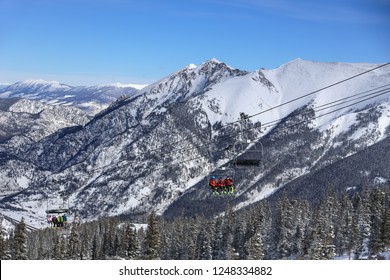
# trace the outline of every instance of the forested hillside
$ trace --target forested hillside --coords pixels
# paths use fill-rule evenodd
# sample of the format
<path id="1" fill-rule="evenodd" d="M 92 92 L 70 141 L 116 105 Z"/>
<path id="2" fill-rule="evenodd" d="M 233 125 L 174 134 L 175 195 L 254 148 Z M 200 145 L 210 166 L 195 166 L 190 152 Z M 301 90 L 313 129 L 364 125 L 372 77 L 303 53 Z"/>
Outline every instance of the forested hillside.
<path id="1" fill-rule="evenodd" d="M 229 207 L 224 216 L 209 219 L 199 216 L 192 218 L 181 217 L 170 221 L 156 217 L 155 212 L 151 213 L 145 222 L 147 226 L 136 226 L 124 217 L 103 218 L 93 222 L 79 223 L 77 215 L 68 230 L 52 228 L 27 233 L 24 222 L 20 223 L 7 240 L 0 238 L 0 249 L 1 259 L 179 259 L 183 260 L 202 259 L 333 259 L 339 256 L 352 259 L 379 259 L 384 258 L 381 253 L 390 250 L 390 191 L 388 187 L 380 189 L 366 189 L 359 193 L 350 194 L 345 192 L 340 195 L 335 195 L 333 187 L 328 187 L 324 201 L 312 206 L 306 199 L 290 199 L 285 195 L 271 203 L 264 200 L 250 207 L 236 211 Z"/>

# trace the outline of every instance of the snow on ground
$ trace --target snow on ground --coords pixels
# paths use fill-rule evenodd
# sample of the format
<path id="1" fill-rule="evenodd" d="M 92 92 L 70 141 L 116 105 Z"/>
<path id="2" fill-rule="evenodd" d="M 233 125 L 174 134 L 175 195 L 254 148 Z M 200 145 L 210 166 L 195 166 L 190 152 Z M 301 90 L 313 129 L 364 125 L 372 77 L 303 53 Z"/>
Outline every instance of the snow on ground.
<path id="1" fill-rule="evenodd" d="M 136 230 L 137 231 L 141 229 L 142 228 L 144 230 L 146 230 L 148 226 L 148 224 L 132 223 L 131 223 L 134 227 Z M 128 223 L 120 223 L 118 226 L 118 228 L 121 228 L 127 224 Z"/>
<path id="2" fill-rule="evenodd" d="M 385 138 L 387 129 L 390 127 L 390 102 L 386 102 L 388 103 L 382 103 L 381 106 L 381 115 L 379 119 L 378 120 L 378 131 L 380 132 L 381 136 L 379 140 L 381 140 Z"/>
<path id="3" fill-rule="evenodd" d="M 29 179 L 25 176 L 20 176 L 22 177 L 16 178 L 17 183 L 20 187 L 24 189 L 28 187 L 29 183 Z"/>
<path id="4" fill-rule="evenodd" d="M 253 79 L 256 75 L 255 73 L 251 73 L 244 76 L 240 76 L 229 79 L 214 86 L 207 94 L 207 99 L 202 101 L 204 110 L 205 109 L 211 124 L 221 121 L 223 124 L 237 121 L 240 115 L 240 112 L 244 112 L 249 115 L 252 115 L 260 111 L 276 105 L 280 97 L 275 91 L 271 95 L 267 86 Z M 252 123 L 261 120 L 262 123 L 278 119 L 280 116 L 277 111 L 273 111 L 263 115 L 258 118 L 252 118 Z"/>
<path id="5" fill-rule="evenodd" d="M 362 76 L 320 91 L 318 90 L 326 86 L 328 86 L 350 77 L 371 69 L 377 65 L 370 64 L 344 63 L 325 63 L 306 61 L 297 59 L 272 70 L 263 70 L 266 77 L 278 88 L 281 93 L 279 103 L 280 104 L 288 101 L 316 91 L 318 92 L 298 100 L 280 108 L 280 115 L 284 116 L 290 112 L 292 108 L 297 108 L 303 105 L 308 104 L 310 100 L 314 100 L 314 104 L 318 106 L 368 90 L 380 86 L 389 82 L 387 77 L 386 69 L 375 70 L 375 74 L 370 73 L 372 77 L 368 79 Z M 316 121 L 318 126 L 324 125 L 338 116 L 345 115 L 351 108 L 346 108 L 332 113 L 331 112 L 346 105 L 344 104 L 339 105 L 325 110 L 321 110 L 320 115 L 330 113 L 330 114 L 317 119 Z M 364 108 L 367 105 L 372 103 L 374 99 L 354 105 L 352 108 Z M 376 98 L 382 100 L 385 96 Z"/>
<path id="6" fill-rule="evenodd" d="M 354 260 L 355 258 L 355 254 L 351 254 L 351 256 L 344 254 L 345 255 L 337 256 L 333 259 L 338 260 Z M 387 252 L 382 252 L 377 254 L 378 257 L 379 255 L 379 259 L 388 260 L 390 260 L 390 251 L 385 251 Z M 367 259 L 365 258 L 364 258 L 362 259 Z"/>

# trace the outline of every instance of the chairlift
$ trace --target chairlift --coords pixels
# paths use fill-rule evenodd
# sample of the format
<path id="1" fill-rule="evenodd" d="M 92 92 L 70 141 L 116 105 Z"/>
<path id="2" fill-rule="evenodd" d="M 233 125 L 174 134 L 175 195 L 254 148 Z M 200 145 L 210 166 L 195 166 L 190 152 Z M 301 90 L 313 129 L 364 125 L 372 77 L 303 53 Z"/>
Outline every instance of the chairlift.
<path id="1" fill-rule="evenodd" d="M 49 227 L 53 227 L 59 229 L 61 229 L 61 234 L 67 234 L 69 230 L 69 228 L 67 225 L 68 221 L 68 217 L 70 214 L 69 201 L 63 199 L 59 197 L 54 198 L 48 199 L 47 204 L 46 215 L 47 213 L 47 222 L 49 223 Z M 59 221 L 56 218 L 61 217 Z M 54 218 L 56 219 L 54 223 Z"/>
<path id="2" fill-rule="evenodd" d="M 48 214 L 58 214 L 69 213 L 69 201 L 67 200 L 65 200 L 59 197 L 54 198 L 48 199 L 47 204 L 47 209 L 45 212 Z"/>
<path id="3" fill-rule="evenodd" d="M 221 167 L 216 169 L 211 173 L 210 173 L 208 177 L 207 186 L 210 190 L 212 194 L 213 195 L 217 196 L 226 195 L 234 195 L 235 191 L 235 180 L 234 182 L 235 175 L 235 171 L 233 168 L 227 167 Z"/>
<path id="4" fill-rule="evenodd" d="M 251 167 L 261 167 L 263 162 L 263 145 L 259 142 L 251 141 L 247 140 L 249 141 L 239 141 L 235 143 L 234 148 L 235 151 L 237 155 L 234 161 L 234 163 L 236 167 L 241 169 Z"/>

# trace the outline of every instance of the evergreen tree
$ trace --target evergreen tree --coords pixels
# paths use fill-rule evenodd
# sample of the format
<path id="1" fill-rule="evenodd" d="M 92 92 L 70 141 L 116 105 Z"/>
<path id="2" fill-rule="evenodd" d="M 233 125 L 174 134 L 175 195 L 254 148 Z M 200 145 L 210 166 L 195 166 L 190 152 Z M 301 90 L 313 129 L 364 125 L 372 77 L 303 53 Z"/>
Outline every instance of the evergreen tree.
<path id="1" fill-rule="evenodd" d="M 219 217 L 214 224 L 211 242 L 212 250 L 212 259 L 217 260 L 227 259 L 226 258 L 226 252 L 224 251 L 223 244 L 224 243 L 223 236 L 223 221 L 222 217 Z"/>
<path id="2" fill-rule="evenodd" d="M 244 228 L 242 222 L 238 221 L 236 221 L 236 225 L 234 227 L 232 240 L 233 252 L 233 256 L 232 254 L 233 259 L 245 259 L 246 257 L 245 246 L 244 248 L 245 242 L 245 233 Z"/>
<path id="3" fill-rule="evenodd" d="M 383 220 L 383 240 L 385 248 L 385 251 L 388 251 L 390 248 L 390 196 L 389 192 L 386 192 L 385 199 L 384 203 L 385 203 L 384 207 Z"/>
<path id="4" fill-rule="evenodd" d="M 53 242 L 52 247 L 50 251 L 51 251 L 51 258 L 55 260 L 63 259 L 60 256 L 60 242 L 58 234 L 57 236 L 57 231 L 54 231 L 54 233 L 53 238 L 52 236 Z"/>
<path id="5" fill-rule="evenodd" d="M 59 244 L 55 246 L 57 246 L 59 247 L 58 256 L 58 260 L 63 260 L 67 258 L 69 258 L 69 254 L 66 253 L 66 245 L 67 247 L 66 239 L 64 237 L 60 236 L 59 239 Z"/>
<path id="6" fill-rule="evenodd" d="M 184 237 L 185 235 L 183 231 L 184 223 L 182 218 L 178 218 L 172 223 L 171 227 L 172 229 L 170 237 L 170 244 L 169 242 L 171 259 L 180 260 L 186 259 L 184 257 L 185 253 L 183 249 L 184 249 L 185 245 L 184 244 Z"/>
<path id="7" fill-rule="evenodd" d="M 38 243 L 38 246 L 34 246 L 37 247 L 37 254 L 35 259 L 40 260 L 42 260 L 47 259 L 47 255 L 43 245 L 44 243 L 43 239 L 43 235 L 39 235 L 41 236 L 37 236 L 37 238 L 35 238 L 35 240 L 38 239 L 36 243 Z M 32 258 L 30 257 L 30 259 L 34 259 Z M 32 251 L 30 250 L 29 250 L 30 252 Z"/>
<path id="8" fill-rule="evenodd" d="M 1 260 L 8 260 L 12 259 L 12 257 L 10 247 L 11 246 L 10 243 L 10 239 L 5 239 L 4 242 L 4 249 L 3 254 L 0 259 Z"/>
<path id="9" fill-rule="evenodd" d="M 356 259 L 356 252 L 359 250 L 361 242 L 361 236 L 359 230 L 359 220 L 353 210 L 352 211 L 352 221 L 350 233 L 350 236 L 348 240 L 348 252 L 349 260 L 350 258 L 351 260 L 353 252 L 355 254 L 354 258 Z"/>
<path id="10" fill-rule="evenodd" d="M 89 246 L 90 241 L 89 234 L 88 230 L 85 227 L 82 233 L 80 248 L 80 258 L 81 260 L 88 259 L 90 258 L 89 253 L 89 249 L 88 251 L 90 244 Z"/>
<path id="11" fill-rule="evenodd" d="M 335 255 L 335 246 L 333 241 L 335 236 L 334 233 L 333 226 L 329 226 L 331 227 L 328 227 L 328 232 L 327 232 L 322 244 L 320 248 L 321 248 L 321 259 L 324 260 L 329 260 L 334 259 Z"/>
<path id="12" fill-rule="evenodd" d="M 234 227 L 236 220 L 236 216 L 234 212 L 233 211 L 232 207 L 229 206 L 227 209 L 226 215 L 224 216 L 222 234 L 222 255 L 224 259 L 231 260 L 236 258 L 237 257 L 235 253 L 235 251 L 233 247 L 233 235 Z"/>
<path id="13" fill-rule="evenodd" d="M 352 203 L 345 192 L 341 194 L 340 205 L 340 210 L 337 219 L 336 227 L 335 232 L 335 243 L 337 246 L 337 254 L 341 255 L 346 252 L 348 252 L 350 260 L 352 252 L 356 250 L 356 246 L 358 243 L 358 239 L 356 226 L 356 222 L 354 221 L 353 208 Z"/>
<path id="14" fill-rule="evenodd" d="M 278 201 L 274 223 L 275 223 L 274 230 L 274 237 L 275 259 L 286 259 L 292 254 L 293 237 L 295 233 L 295 230 L 293 218 L 293 209 L 292 205 L 288 199 L 286 194 Z"/>
<path id="15" fill-rule="evenodd" d="M 6 243 L 4 239 L 3 232 L 2 224 L 1 223 L 1 219 L 0 222 L 0 258 L 1 260 L 5 260 L 6 258 Z"/>
<path id="16" fill-rule="evenodd" d="M 260 221 L 260 229 L 261 237 L 263 248 L 264 259 L 271 259 L 272 253 L 272 242 L 273 244 L 272 229 L 273 219 L 272 214 L 271 207 L 269 203 L 265 201 L 261 201 L 259 205 L 259 211 L 261 215 L 262 219 Z"/>
<path id="17" fill-rule="evenodd" d="M 67 251 L 68 259 L 72 259 L 75 260 L 80 259 L 81 247 L 78 226 L 79 228 L 79 222 L 77 212 L 75 212 L 74 216 L 74 220 L 72 224 Z"/>
<path id="18" fill-rule="evenodd" d="M 102 240 L 102 244 L 100 254 L 101 252 L 100 259 L 104 260 L 109 259 L 109 254 L 111 247 L 111 240 L 107 231 L 103 235 Z"/>
<path id="19" fill-rule="evenodd" d="M 115 233 L 115 235 L 113 247 L 113 256 L 116 257 L 118 256 L 120 244 L 119 234 L 117 233 Z"/>
<path id="20" fill-rule="evenodd" d="M 149 215 L 148 223 L 148 227 L 146 231 L 145 239 L 144 243 L 145 247 L 145 258 L 149 260 L 155 259 L 159 258 L 158 254 L 159 242 L 159 232 L 157 224 L 156 214 L 155 211 L 151 211 L 153 212 Z"/>
<path id="21" fill-rule="evenodd" d="M 309 213 L 307 201 L 295 200 L 291 200 L 292 212 L 292 227 L 291 231 L 293 235 L 290 248 L 291 252 L 290 257 L 294 257 L 297 258 L 302 252 L 303 246 L 303 242 L 305 230 L 304 230 L 308 222 L 308 213 Z"/>
<path id="22" fill-rule="evenodd" d="M 301 227 L 303 226 L 300 224 L 298 224 L 296 230 L 296 232 L 294 236 L 294 248 L 293 252 L 295 255 L 297 260 L 298 259 L 304 259 L 304 257 L 307 252 L 305 252 L 305 246 L 304 242 L 305 238 L 305 229 Z"/>
<path id="23" fill-rule="evenodd" d="M 142 259 L 146 259 L 146 243 L 145 241 L 146 235 L 145 231 L 143 227 L 141 227 L 137 232 L 137 234 L 140 246 L 140 254 Z"/>
<path id="24" fill-rule="evenodd" d="M 384 218 L 385 210 L 385 194 L 382 190 L 376 189 L 371 192 L 371 197 L 370 195 L 371 201 L 370 205 L 371 211 L 371 234 L 369 244 L 370 256 L 373 257 L 377 254 L 384 251 L 385 247 L 384 235 L 385 237 L 384 228 L 385 222 Z"/>
<path id="25" fill-rule="evenodd" d="M 310 233 L 305 235 L 305 246 L 307 249 L 307 259 L 314 260 L 321 260 L 322 258 L 322 252 L 321 254 L 322 249 L 322 245 L 321 240 L 317 231 L 317 228 L 314 228 L 310 230 L 309 229 Z"/>
<path id="26" fill-rule="evenodd" d="M 14 245 L 14 250 L 15 256 L 14 254 L 14 259 L 19 260 L 24 260 L 28 259 L 27 254 L 27 238 L 26 225 L 24 221 L 24 218 L 22 218 L 19 224 L 16 226 L 14 240 L 13 247 Z"/>
<path id="27" fill-rule="evenodd" d="M 188 258 L 188 259 L 192 260 L 195 259 L 196 243 L 196 239 L 199 229 L 199 225 L 195 219 L 191 218 L 191 220 L 186 223 L 185 224 L 185 233 L 186 243 L 185 241 L 186 246 L 186 250 Z"/>
<path id="28" fill-rule="evenodd" d="M 15 241 L 14 239 L 15 235 L 15 231 L 13 230 L 11 230 L 9 234 L 9 236 L 6 243 L 7 243 L 8 252 L 9 258 L 10 259 L 15 259 L 15 247 L 14 245 Z"/>
<path id="29" fill-rule="evenodd" d="M 367 189 L 363 191 L 362 196 L 358 193 L 354 194 L 352 201 L 354 209 L 354 215 L 353 220 L 356 224 L 357 230 L 357 235 L 358 239 L 355 252 L 355 259 L 367 258 L 369 254 L 368 249 L 368 242 L 371 235 L 371 224 L 370 220 L 371 220 L 370 202 L 369 193 Z"/>
<path id="30" fill-rule="evenodd" d="M 128 260 L 129 259 L 135 260 L 139 258 L 139 253 L 140 255 L 139 248 L 139 244 L 134 225 L 127 225 L 126 229 L 126 233 L 127 243 L 125 254 Z M 132 228 L 133 226 L 134 228 L 134 229 Z"/>
<path id="31" fill-rule="evenodd" d="M 319 259 L 329 259 L 334 257 L 335 251 L 334 236 L 335 238 L 334 230 L 334 226 L 337 215 L 336 214 L 339 208 L 334 193 L 333 187 L 329 187 L 326 192 L 325 198 L 321 203 L 316 214 L 316 225 L 317 241 L 318 243 L 315 250 L 316 252 L 316 257 L 319 257 Z M 317 256 L 318 249 L 320 254 L 321 255 Z"/>
<path id="32" fill-rule="evenodd" d="M 170 245 L 172 241 L 172 237 L 171 226 L 166 221 L 162 220 L 159 227 L 160 229 L 160 238 L 158 254 L 162 260 L 168 260 L 172 259 L 171 254 L 171 250 Z"/>
<path id="33" fill-rule="evenodd" d="M 92 260 L 96 260 L 99 259 L 100 254 L 99 245 L 100 244 L 98 234 L 95 234 L 94 237 L 92 244 L 91 253 Z"/>
<path id="34" fill-rule="evenodd" d="M 197 240 L 197 259 L 202 260 L 211 260 L 212 258 L 212 250 L 211 246 L 210 237 L 205 226 L 203 226 L 200 231 Z"/>
<path id="35" fill-rule="evenodd" d="M 248 257 L 247 258 L 251 260 L 259 260 L 263 259 L 264 255 L 263 253 L 262 246 L 261 235 L 259 230 L 257 230 L 254 235 L 250 238 L 246 244 L 246 248 L 248 253 Z"/>

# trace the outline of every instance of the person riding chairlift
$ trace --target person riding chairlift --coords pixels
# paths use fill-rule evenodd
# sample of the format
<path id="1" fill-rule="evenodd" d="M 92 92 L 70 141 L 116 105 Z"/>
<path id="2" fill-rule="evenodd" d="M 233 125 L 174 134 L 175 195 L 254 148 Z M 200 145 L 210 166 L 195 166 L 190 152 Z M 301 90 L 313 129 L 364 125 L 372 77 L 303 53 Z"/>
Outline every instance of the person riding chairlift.
<path id="1" fill-rule="evenodd" d="M 52 217 L 52 221 L 53 227 L 57 227 L 58 225 L 58 220 L 56 216 L 54 214 Z"/>
<path id="2" fill-rule="evenodd" d="M 224 191 L 228 193 L 232 193 L 234 192 L 233 179 L 231 177 L 227 177 L 225 180 L 225 186 Z"/>
<path id="3" fill-rule="evenodd" d="M 215 176 L 211 176 L 211 179 L 209 181 L 209 186 L 213 194 L 214 194 L 215 191 L 217 191 L 217 182 Z"/>
<path id="4" fill-rule="evenodd" d="M 222 179 L 222 177 L 219 177 L 217 184 L 219 194 L 220 192 L 221 194 L 224 190 L 225 184 L 225 180 Z"/>

